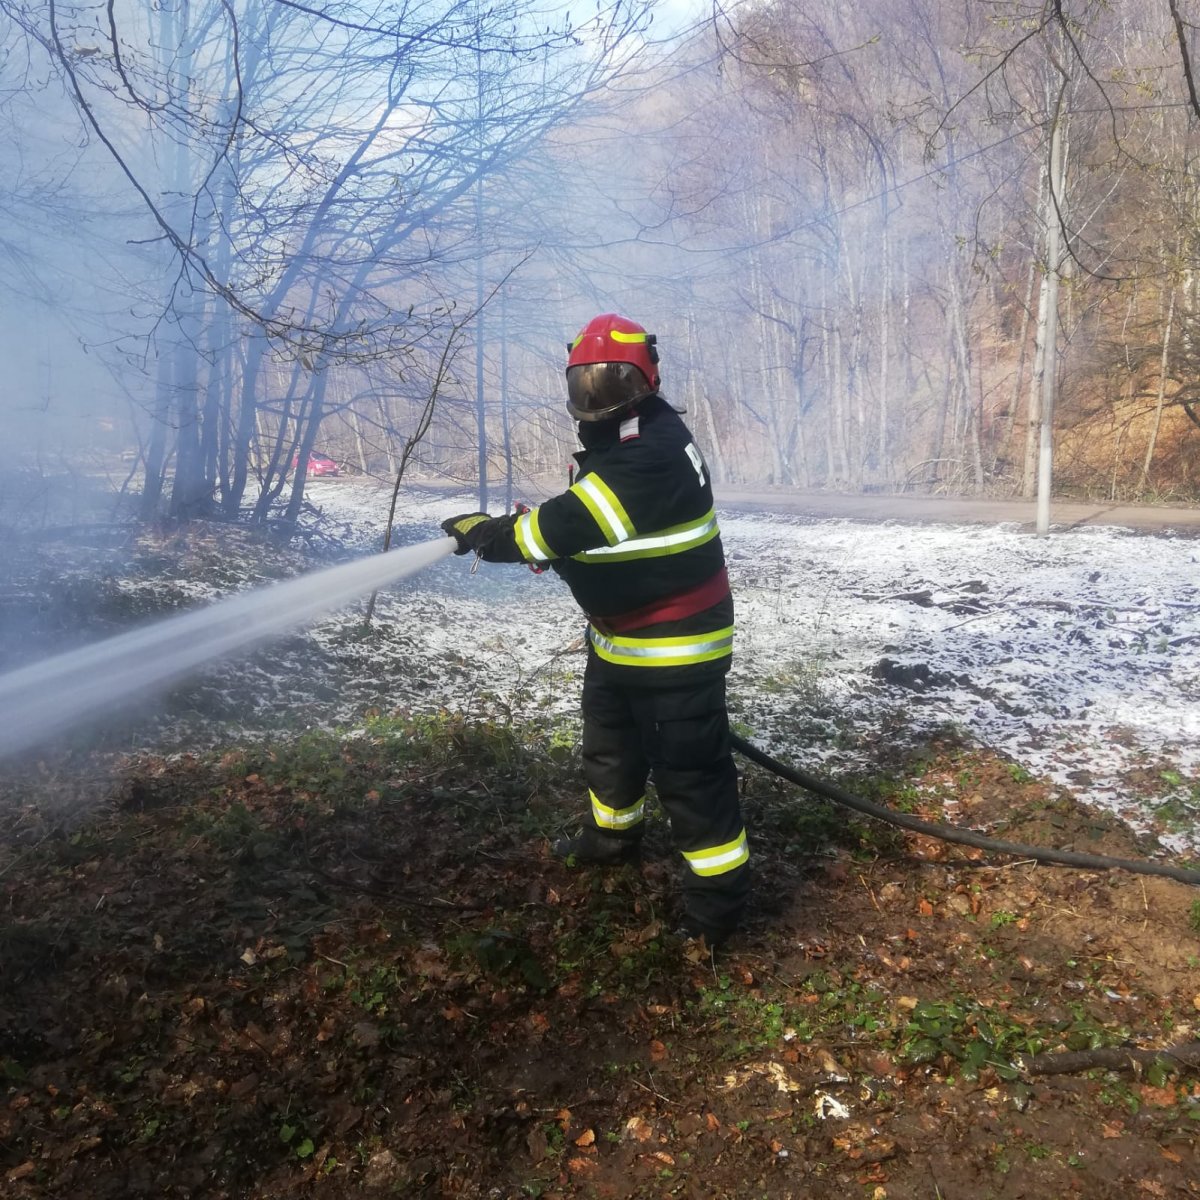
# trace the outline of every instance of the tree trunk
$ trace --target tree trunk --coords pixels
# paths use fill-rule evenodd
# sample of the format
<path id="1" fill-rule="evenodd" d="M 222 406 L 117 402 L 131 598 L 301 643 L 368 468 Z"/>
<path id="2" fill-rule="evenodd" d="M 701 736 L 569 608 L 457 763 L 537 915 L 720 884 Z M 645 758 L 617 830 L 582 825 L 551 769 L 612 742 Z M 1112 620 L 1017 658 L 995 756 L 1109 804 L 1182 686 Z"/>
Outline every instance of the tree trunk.
<path id="1" fill-rule="evenodd" d="M 1060 214 L 1065 205 L 1061 118 L 1057 109 L 1052 118 L 1050 146 L 1049 186 L 1050 204 L 1047 210 L 1047 279 L 1045 325 L 1043 342 L 1045 346 L 1039 445 L 1036 532 L 1040 537 L 1049 533 L 1049 515 L 1053 469 L 1053 428 L 1057 369 L 1058 287 L 1061 264 Z"/>
<path id="2" fill-rule="evenodd" d="M 688 405 L 704 423 L 703 448 L 713 483 L 725 483 L 728 479 L 725 458 L 714 420 L 713 410 L 704 386 L 706 361 L 698 330 L 695 308 L 689 307 L 686 319 L 688 333 L 687 342 L 688 370 Z"/>
<path id="3" fill-rule="evenodd" d="M 1042 278 L 1039 285 L 1039 302 L 1037 322 L 1035 329 L 1035 354 L 1030 384 L 1022 475 L 1021 497 L 1032 500 L 1036 493 L 1038 432 L 1040 428 L 1044 372 L 1046 367 L 1046 328 L 1049 320 L 1048 299 L 1049 286 L 1048 273 L 1043 266 Z"/>
<path id="4" fill-rule="evenodd" d="M 952 249 L 949 270 L 952 311 L 951 328 L 953 332 L 955 372 L 957 380 L 955 392 L 957 398 L 956 415 L 961 416 L 962 435 L 960 440 L 956 421 L 956 439 L 960 444 L 955 455 L 966 458 L 965 447 L 961 443 L 970 440 L 975 494 L 981 494 L 984 484 L 982 462 L 980 419 L 975 418 L 975 408 L 971 401 L 972 358 L 968 338 L 966 300 L 959 272 L 959 265 Z"/>
<path id="5" fill-rule="evenodd" d="M 1021 326 L 1018 338 L 1019 352 L 1009 410 L 1002 435 L 998 442 L 992 460 L 992 473 L 997 473 L 1002 453 L 1006 458 L 1014 452 L 1012 445 L 1020 403 L 1023 381 L 1024 369 L 1028 351 L 1029 328 L 1032 321 L 1032 297 L 1037 274 L 1036 261 L 1031 261 L 1028 272 L 1026 290 L 1023 304 Z"/>
<path id="6" fill-rule="evenodd" d="M 889 344 L 891 309 L 890 305 L 891 265 L 890 230 L 888 215 L 887 196 L 885 191 L 881 237 L 881 274 L 879 300 L 879 357 L 877 443 L 875 454 L 870 461 L 873 479 L 889 485 L 893 475 L 889 461 L 890 449 L 888 428 L 889 412 Z"/>
<path id="7" fill-rule="evenodd" d="M 1137 488 L 1139 495 L 1145 491 L 1161 425 L 1165 396 L 1166 382 L 1169 365 L 1170 344 L 1172 335 L 1176 302 L 1176 292 L 1173 280 L 1169 280 L 1167 286 L 1170 290 L 1170 299 L 1167 308 L 1155 409 L 1149 438 Z M 1167 293 L 1164 289 L 1164 300 Z"/>
<path id="8" fill-rule="evenodd" d="M 140 508 L 141 520 L 151 521 L 157 517 L 164 487 L 168 453 L 168 431 L 170 427 L 173 386 L 173 379 L 170 356 L 160 352 L 157 367 L 154 415 L 146 457 L 145 476 Z"/>

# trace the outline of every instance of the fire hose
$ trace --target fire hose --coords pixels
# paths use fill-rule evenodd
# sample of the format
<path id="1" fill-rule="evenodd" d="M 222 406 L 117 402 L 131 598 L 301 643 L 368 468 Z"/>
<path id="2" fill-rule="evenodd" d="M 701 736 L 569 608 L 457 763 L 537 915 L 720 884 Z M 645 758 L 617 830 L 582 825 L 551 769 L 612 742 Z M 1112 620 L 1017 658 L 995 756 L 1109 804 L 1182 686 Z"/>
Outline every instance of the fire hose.
<path id="1" fill-rule="evenodd" d="M 1118 869 L 1137 874 L 1165 877 L 1193 885 L 1200 885 L 1200 872 L 1145 860 L 1135 860 L 1010 842 L 986 836 L 960 826 L 927 821 L 865 799 L 802 770 L 781 763 L 740 736 L 730 733 L 733 748 L 748 759 L 779 777 L 814 794 L 862 814 L 901 828 L 947 842 L 1043 863 L 1093 870 Z"/>

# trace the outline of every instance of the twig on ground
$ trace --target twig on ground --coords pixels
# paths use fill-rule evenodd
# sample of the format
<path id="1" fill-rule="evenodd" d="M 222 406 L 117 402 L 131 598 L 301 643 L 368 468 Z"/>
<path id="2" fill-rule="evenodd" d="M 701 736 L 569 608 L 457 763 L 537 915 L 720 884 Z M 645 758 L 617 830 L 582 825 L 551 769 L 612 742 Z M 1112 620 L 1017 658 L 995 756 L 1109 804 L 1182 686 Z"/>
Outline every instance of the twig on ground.
<path id="1" fill-rule="evenodd" d="M 1071 1052 L 1050 1052 L 1027 1056 L 1018 1056 L 1015 1065 L 1028 1075 L 1040 1075 L 1076 1073 L 1098 1068 L 1108 1070 L 1129 1072 L 1140 1075 L 1147 1068 L 1156 1065 L 1171 1069 L 1187 1068 L 1200 1069 L 1200 1042 L 1191 1042 L 1156 1050 L 1121 1047 L 1113 1047 Z"/>

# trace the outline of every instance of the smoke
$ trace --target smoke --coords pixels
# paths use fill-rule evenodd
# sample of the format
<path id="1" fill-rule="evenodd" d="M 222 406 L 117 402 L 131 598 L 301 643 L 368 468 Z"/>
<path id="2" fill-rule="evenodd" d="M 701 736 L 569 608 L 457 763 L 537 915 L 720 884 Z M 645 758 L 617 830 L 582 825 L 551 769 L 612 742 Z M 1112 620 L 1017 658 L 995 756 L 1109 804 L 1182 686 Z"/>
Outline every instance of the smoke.
<path id="1" fill-rule="evenodd" d="M 215 660 L 342 605 L 367 592 L 401 580 L 451 554 L 455 545 L 453 538 L 440 539 L 370 557 L 243 594 L 17 670 L 0 677 L 0 758 L 20 752 L 102 713 L 150 695 Z"/>

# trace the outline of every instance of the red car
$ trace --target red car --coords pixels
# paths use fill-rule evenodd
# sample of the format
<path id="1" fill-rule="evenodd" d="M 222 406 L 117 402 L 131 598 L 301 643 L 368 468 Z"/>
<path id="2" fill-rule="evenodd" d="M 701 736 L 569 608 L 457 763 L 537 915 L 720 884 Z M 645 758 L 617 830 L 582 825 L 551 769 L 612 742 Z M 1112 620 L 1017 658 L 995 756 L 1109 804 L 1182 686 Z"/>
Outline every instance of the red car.
<path id="1" fill-rule="evenodd" d="M 306 473 L 308 477 L 333 476 L 339 476 L 339 469 L 337 463 L 327 456 L 314 451 L 309 454 Z M 293 469 L 299 468 L 300 456 L 298 452 L 293 456 L 292 465 Z"/>

